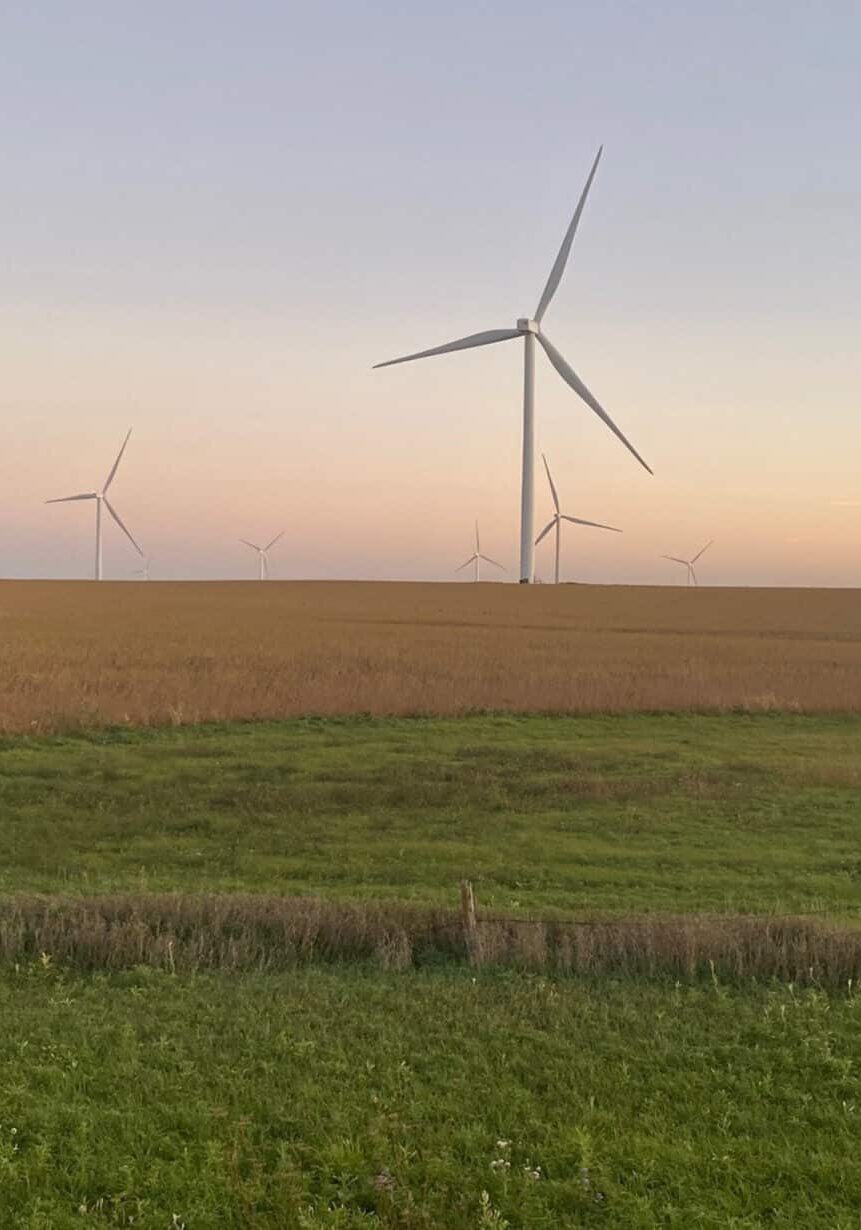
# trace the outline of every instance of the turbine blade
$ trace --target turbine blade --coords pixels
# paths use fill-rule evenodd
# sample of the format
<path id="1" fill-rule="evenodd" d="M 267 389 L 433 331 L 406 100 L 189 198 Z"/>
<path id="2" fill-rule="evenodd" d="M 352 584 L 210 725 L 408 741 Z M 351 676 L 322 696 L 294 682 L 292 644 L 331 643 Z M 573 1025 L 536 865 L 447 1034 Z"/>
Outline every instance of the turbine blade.
<path id="1" fill-rule="evenodd" d="M 693 558 L 691 562 L 692 566 L 711 545 L 713 545 L 714 540 L 710 540 Z"/>
<path id="2" fill-rule="evenodd" d="M 482 554 L 478 557 L 482 560 L 495 566 L 501 570 L 506 571 L 508 570 L 505 567 L 493 559 Z"/>
<path id="3" fill-rule="evenodd" d="M 84 493 L 66 497 L 58 498 L 45 501 L 46 504 L 50 504 L 62 502 L 67 502 L 83 500 L 91 500 L 97 498 L 97 493 Z"/>
<path id="4" fill-rule="evenodd" d="M 271 540 L 263 550 L 267 551 L 273 547 L 283 536 L 286 530 L 282 530 L 276 537 Z"/>
<path id="5" fill-rule="evenodd" d="M 467 567 L 474 562 L 477 557 L 474 554 L 454 571 L 458 572 L 462 570 Z"/>
<path id="6" fill-rule="evenodd" d="M 480 551 L 479 525 L 476 519 L 475 526 L 476 554 L 479 555 Z"/>
<path id="7" fill-rule="evenodd" d="M 243 538 L 242 537 L 239 541 L 245 545 L 249 546 L 252 549 L 259 552 L 261 548 L 255 544 L 254 544 Z"/>
<path id="8" fill-rule="evenodd" d="M 550 530 L 555 526 L 557 518 L 554 517 L 541 532 L 534 542 L 536 546 L 540 543 Z"/>
<path id="9" fill-rule="evenodd" d="M 135 548 L 142 558 L 144 554 L 142 550 L 120 518 L 118 514 L 106 497 L 103 496 L 105 505 L 110 514 Z"/>
<path id="10" fill-rule="evenodd" d="M 538 332 L 537 337 L 555 368 L 561 377 L 602 420 L 648 472 L 654 474 L 651 469 L 624 435 L 563 357 L 544 334 Z"/>
<path id="11" fill-rule="evenodd" d="M 600 146 L 588 178 L 557 256 L 535 313 L 535 319 L 539 324 L 556 291 L 563 275 L 583 209 L 602 154 L 603 146 Z"/>
<path id="12" fill-rule="evenodd" d="M 504 330 L 493 330 L 476 333 L 436 347 L 407 355 L 399 358 L 374 365 L 374 369 L 385 367 L 421 358 L 500 342 L 522 336 L 519 329 L 506 329 Z"/>
<path id="13" fill-rule="evenodd" d="M 114 478 L 133 429 L 129 429 L 119 452 L 102 490 L 103 495 L 108 490 Z"/>
<path id="14" fill-rule="evenodd" d="M 542 452 L 542 458 L 546 472 L 556 512 L 559 513 L 559 503 L 557 491 L 554 484 L 546 457 Z"/>
<path id="15" fill-rule="evenodd" d="M 560 514 L 562 518 L 575 524 L 596 528 L 600 528 L 614 532 L 623 532 L 619 529 L 602 523 L 596 523 L 564 514 Z"/>
<path id="16" fill-rule="evenodd" d="M 689 565 L 688 561 L 681 559 L 678 557 L 674 557 L 667 555 L 662 555 L 661 558 L 669 561 L 676 562 L 686 567 L 690 566 Z"/>

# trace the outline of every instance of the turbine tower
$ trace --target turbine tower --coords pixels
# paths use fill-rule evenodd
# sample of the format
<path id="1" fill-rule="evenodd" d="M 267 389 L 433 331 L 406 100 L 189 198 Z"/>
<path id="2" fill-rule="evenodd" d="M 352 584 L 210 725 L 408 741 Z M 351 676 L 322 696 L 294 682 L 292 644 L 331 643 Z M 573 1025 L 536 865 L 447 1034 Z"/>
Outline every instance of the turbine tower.
<path id="1" fill-rule="evenodd" d="M 143 558 L 143 552 L 108 499 L 107 492 L 113 481 L 131 434 L 131 428 L 125 438 L 115 461 L 101 490 L 47 501 L 47 504 L 88 500 L 96 500 L 95 580 L 101 581 L 103 576 L 102 557 L 102 504 L 130 541 L 139 555 Z"/>
<path id="2" fill-rule="evenodd" d="M 281 538 L 285 531 L 283 530 L 265 546 L 261 547 L 244 539 L 239 539 L 242 543 L 258 553 L 259 572 L 258 579 L 261 581 L 270 579 L 269 575 L 268 552 Z"/>
<path id="3" fill-rule="evenodd" d="M 562 278 L 577 228 L 602 152 L 603 146 L 598 152 L 533 317 L 518 319 L 515 328 L 489 330 L 473 334 L 439 346 L 374 365 L 379 368 L 436 355 L 522 338 L 524 342 L 524 388 L 523 411 L 521 502 L 520 583 L 532 583 L 534 576 L 534 372 L 536 339 L 544 350 L 550 362 L 562 379 L 609 428 L 651 475 L 651 469 L 606 412 L 577 374 L 541 330 L 541 322 Z"/>
<path id="4" fill-rule="evenodd" d="M 694 568 L 694 565 L 709 547 L 713 544 L 714 540 L 710 540 L 691 560 L 686 560 L 679 557 L 664 555 L 660 558 L 683 565 L 687 570 L 686 586 L 698 586 L 698 582 Z"/>
<path id="5" fill-rule="evenodd" d="M 555 526 L 555 584 L 559 585 L 560 573 L 560 553 L 561 521 L 565 520 L 575 524 L 599 528 L 614 532 L 622 532 L 618 528 L 577 518 L 560 512 L 560 508 L 557 490 L 553 481 L 546 457 L 542 452 L 542 457 L 548 481 L 555 510 L 554 516 L 536 539 L 536 547 Z"/>
<path id="6" fill-rule="evenodd" d="M 459 572 L 473 563 L 475 567 L 474 576 L 474 582 L 480 582 L 480 562 L 484 561 L 503 571 L 507 571 L 502 564 L 481 553 L 478 521 L 475 522 L 475 552 L 455 571 Z"/>

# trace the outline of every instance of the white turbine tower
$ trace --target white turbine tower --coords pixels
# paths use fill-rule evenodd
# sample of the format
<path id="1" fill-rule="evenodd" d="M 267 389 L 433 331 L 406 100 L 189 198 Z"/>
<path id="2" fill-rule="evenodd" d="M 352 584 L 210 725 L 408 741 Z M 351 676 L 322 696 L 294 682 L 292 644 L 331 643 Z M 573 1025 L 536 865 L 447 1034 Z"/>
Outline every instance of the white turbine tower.
<path id="1" fill-rule="evenodd" d="M 542 458 L 551 492 L 555 510 L 554 516 L 536 539 L 536 546 L 555 526 L 555 584 L 559 584 L 560 570 L 560 555 L 561 521 L 565 520 L 575 524 L 608 530 L 614 532 L 623 532 L 617 528 L 586 520 L 561 513 L 557 491 L 551 475 L 546 456 L 542 453 Z"/>
<path id="2" fill-rule="evenodd" d="M 285 531 L 283 530 L 265 546 L 261 547 L 244 539 L 239 539 L 242 543 L 258 553 L 259 572 L 258 579 L 261 581 L 269 579 L 268 551 L 281 539 Z"/>
<path id="3" fill-rule="evenodd" d="M 47 504 L 88 500 L 96 500 L 95 580 L 102 581 L 102 504 L 104 504 L 109 513 L 130 541 L 139 555 L 143 557 L 143 552 L 108 499 L 107 492 L 113 481 L 131 434 L 131 428 L 125 438 L 115 461 L 101 490 L 47 501 Z"/>
<path id="4" fill-rule="evenodd" d="M 698 587 L 698 582 L 694 568 L 694 565 L 709 547 L 713 544 L 714 540 L 710 540 L 691 560 L 686 560 L 679 557 L 664 555 L 660 558 L 683 565 L 687 570 L 686 586 L 694 585 Z"/>
<path id="5" fill-rule="evenodd" d="M 531 583 L 534 576 L 534 367 L 536 338 L 560 376 L 631 452 L 650 474 L 651 469 L 602 407 L 577 374 L 541 330 L 541 322 L 562 278 L 576 231 L 602 152 L 602 146 L 597 155 L 540 299 L 533 318 L 520 318 L 514 328 L 489 330 L 473 334 L 442 345 L 375 365 L 379 368 L 426 357 L 520 338 L 524 339 L 524 381 L 521 504 L 520 582 Z"/>
<path id="6" fill-rule="evenodd" d="M 475 567 L 474 576 L 474 582 L 480 581 L 480 565 L 481 561 L 488 563 L 501 570 L 506 571 L 505 567 L 481 552 L 478 521 L 475 522 L 475 552 L 455 571 L 459 572 L 473 563 Z"/>

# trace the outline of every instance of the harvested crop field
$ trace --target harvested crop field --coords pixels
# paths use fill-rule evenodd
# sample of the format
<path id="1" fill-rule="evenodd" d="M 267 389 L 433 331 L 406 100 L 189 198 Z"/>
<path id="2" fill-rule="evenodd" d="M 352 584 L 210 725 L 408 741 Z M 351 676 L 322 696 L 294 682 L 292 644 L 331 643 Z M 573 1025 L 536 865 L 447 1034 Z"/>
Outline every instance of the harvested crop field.
<path id="1" fill-rule="evenodd" d="M 110 723 L 159 724 L 316 714 L 459 714 L 475 710 L 570 712 L 793 709 L 812 713 L 861 709 L 861 591 L 494 585 L 334 582 L 178 583 L 3 582 L 0 587 L 0 731 L 48 730 Z"/>

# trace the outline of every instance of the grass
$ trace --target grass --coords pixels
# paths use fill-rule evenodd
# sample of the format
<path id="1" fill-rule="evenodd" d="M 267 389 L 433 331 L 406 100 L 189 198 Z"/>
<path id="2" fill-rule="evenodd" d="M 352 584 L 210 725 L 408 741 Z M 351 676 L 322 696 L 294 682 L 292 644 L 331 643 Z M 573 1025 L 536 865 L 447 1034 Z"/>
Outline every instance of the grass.
<path id="1" fill-rule="evenodd" d="M 575 915 L 600 911 L 843 911 L 861 906 L 858 818 L 861 813 L 861 718 L 770 715 L 429 719 L 309 721 L 94 733 L 46 738 L 7 736 L 0 744 L 0 893 L 262 892 L 454 906 L 460 878 L 474 880 L 480 908 L 517 915 Z"/>
<path id="2" fill-rule="evenodd" d="M 861 1203 L 858 945 L 861 717 L 848 714 L 690 714 L 353 718 L 112 728 L 0 736 L 0 1227 L 21 1230 L 132 1226 L 142 1230 L 542 1230 L 593 1225 L 608 1230 L 856 1230 Z M 465 966 L 463 934 L 438 928 L 463 875 L 475 881 L 480 908 L 518 918 L 648 914 L 648 932 L 614 923 L 565 948 L 571 926 L 479 928 L 491 965 Z M 699 922 L 684 912 L 821 910 L 836 920 L 789 925 L 766 919 Z M 103 717 L 117 661 L 109 660 L 91 717 Z"/>
<path id="3" fill-rule="evenodd" d="M 857 1047 L 861 999 L 780 988 L 579 980 L 434 970 L 389 975 L 357 968 L 300 970 L 287 975 L 178 978 L 144 969 L 113 976 L 71 976 L 38 962 L 0 976 L 0 1088 L 0 1224 L 26 1230 L 132 1225 L 150 1230 L 313 1230 L 379 1227 L 403 1230 L 555 1230 L 559 1227 L 848 1230 L 857 1228 L 861 1183 L 857 1154 L 861 1092 Z"/>
<path id="4" fill-rule="evenodd" d="M 517 712 L 605 712 L 711 710 L 857 711 L 861 705 L 861 590 L 687 590 L 679 588 L 370 583 L 153 583 L 2 582 L 0 591 L 0 731 L 45 731 L 110 724 L 182 724 L 213 720 L 278 718 L 306 714 L 462 714 L 478 709 Z"/>

